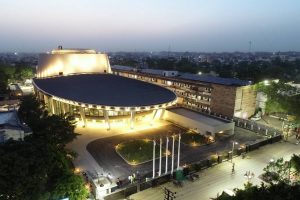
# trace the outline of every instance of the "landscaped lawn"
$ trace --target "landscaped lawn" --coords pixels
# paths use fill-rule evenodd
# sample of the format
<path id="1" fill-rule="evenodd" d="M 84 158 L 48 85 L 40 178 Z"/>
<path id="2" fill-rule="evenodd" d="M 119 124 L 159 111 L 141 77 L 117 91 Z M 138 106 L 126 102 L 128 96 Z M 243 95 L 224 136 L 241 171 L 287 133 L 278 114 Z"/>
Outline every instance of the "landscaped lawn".
<path id="1" fill-rule="evenodd" d="M 134 140 L 123 142 L 117 145 L 116 148 L 117 153 L 129 164 L 133 165 L 137 165 L 145 162 L 150 161 L 153 159 L 153 142 L 152 140 L 144 139 L 140 139 L 138 140 Z M 160 157 L 159 156 L 159 141 L 157 141 L 156 144 L 156 158 Z M 162 148 L 162 156 L 165 156 L 165 150 L 166 149 Z"/>
<path id="2" fill-rule="evenodd" d="M 181 142 L 187 145 L 194 146 L 199 146 L 212 143 L 213 142 L 215 141 L 210 141 L 207 136 L 204 136 L 197 133 L 192 132 L 188 132 L 181 135 Z"/>

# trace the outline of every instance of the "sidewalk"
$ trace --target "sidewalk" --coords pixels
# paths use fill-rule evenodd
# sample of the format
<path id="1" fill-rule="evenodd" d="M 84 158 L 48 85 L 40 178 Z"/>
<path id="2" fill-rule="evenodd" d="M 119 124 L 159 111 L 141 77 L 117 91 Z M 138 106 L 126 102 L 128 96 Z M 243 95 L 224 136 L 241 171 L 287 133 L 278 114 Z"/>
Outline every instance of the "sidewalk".
<path id="1" fill-rule="evenodd" d="M 203 171 L 199 172 L 200 179 L 194 182 L 184 181 L 184 185 L 182 188 L 174 187 L 172 183 L 167 183 L 155 188 L 151 188 L 131 196 L 132 199 L 137 200 L 159 200 L 164 199 L 163 188 L 166 187 L 172 191 L 177 192 L 176 199 L 203 200 L 218 196 L 217 193 L 221 194 L 223 190 L 228 189 L 232 190 L 237 187 L 239 188 L 243 188 L 243 184 L 247 181 L 244 175 L 247 171 L 253 172 L 256 176 L 250 181 L 255 184 L 260 184 L 261 180 L 257 177 L 263 173 L 263 168 L 267 165 L 271 158 L 276 159 L 282 157 L 287 160 L 293 154 L 300 154 L 300 146 L 294 144 L 297 142 L 292 139 L 289 142 L 280 142 L 275 144 L 264 146 L 257 150 L 247 154 L 248 158 L 243 159 L 239 157 L 232 159 L 235 164 L 235 173 L 231 174 L 232 164 L 229 162 L 225 162 Z"/>

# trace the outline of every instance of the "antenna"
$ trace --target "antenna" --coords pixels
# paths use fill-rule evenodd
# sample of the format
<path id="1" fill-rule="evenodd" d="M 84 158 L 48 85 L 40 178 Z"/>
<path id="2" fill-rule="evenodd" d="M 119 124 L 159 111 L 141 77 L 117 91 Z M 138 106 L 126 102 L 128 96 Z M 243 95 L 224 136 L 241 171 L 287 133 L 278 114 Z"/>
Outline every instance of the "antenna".
<path id="1" fill-rule="evenodd" d="M 249 54 L 251 52 L 252 42 L 253 41 L 249 41 Z"/>

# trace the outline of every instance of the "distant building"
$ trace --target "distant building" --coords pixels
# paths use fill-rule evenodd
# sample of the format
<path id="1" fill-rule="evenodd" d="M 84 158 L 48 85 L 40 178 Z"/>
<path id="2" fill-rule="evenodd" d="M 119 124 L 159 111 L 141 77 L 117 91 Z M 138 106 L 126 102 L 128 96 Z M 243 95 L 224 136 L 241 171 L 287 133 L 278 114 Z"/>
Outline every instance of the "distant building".
<path id="1" fill-rule="evenodd" d="M 6 141 L 10 139 L 17 140 L 23 140 L 25 136 L 29 135 L 32 133 L 30 129 L 26 126 L 21 123 L 15 110 L 12 111 L 0 112 L 0 143 L 6 142 Z"/>
<path id="2" fill-rule="evenodd" d="M 17 99 L 13 100 L 6 100 L 0 101 L 0 111 L 4 111 L 17 110 L 19 107 L 20 101 Z"/>

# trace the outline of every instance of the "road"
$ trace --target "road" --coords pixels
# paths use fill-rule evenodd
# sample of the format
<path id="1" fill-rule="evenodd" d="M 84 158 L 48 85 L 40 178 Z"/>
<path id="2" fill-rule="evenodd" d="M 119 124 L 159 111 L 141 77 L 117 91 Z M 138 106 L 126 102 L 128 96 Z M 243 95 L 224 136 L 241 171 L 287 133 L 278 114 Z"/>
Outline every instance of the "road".
<path id="1" fill-rule="evenodd" d="M 234 158 L 235 168 L 235 174 L 231 173 L 232 164 L 229 162 L 225 162 L 221 164 L 205 170 L 199 173 L 200 179 L 194 182 L 184 181 L 184 186 L 181 188 L 174 187 L 172 183 L 167 183 L 155 188 L 151 188 L 135 194 L 131 195 L 131 199 L 138 200 L 160 200 L 164 199 L 163 188 L 166 187 L 172 191 L 177 192 L 176 196 L 176 200 L 184 199 L 195 200 L 205 200 L 217 196 L 217 193 L 221 194 L 223 190 L 228 189 L 232 190 L 234 188 L 242 188 L 246 180 L 244 176 L 245 172 L 251 170 L 255 175 L 251 182 L 255 184 L 260 184 L 261 180 L 257 177 L 263 173 L 263 169 L 267 164 L 271 158 L 275 159 L 283 157 L 284 159 L 288 159 L 293 154 L 300 154 L 300 146 L 295 144 L 296 141 L 292 140 L 289 142 L 280 142 L 262 147 L 259 149 L 248 153 L 248 158 L 243 159 L 240 157 Z"/>

